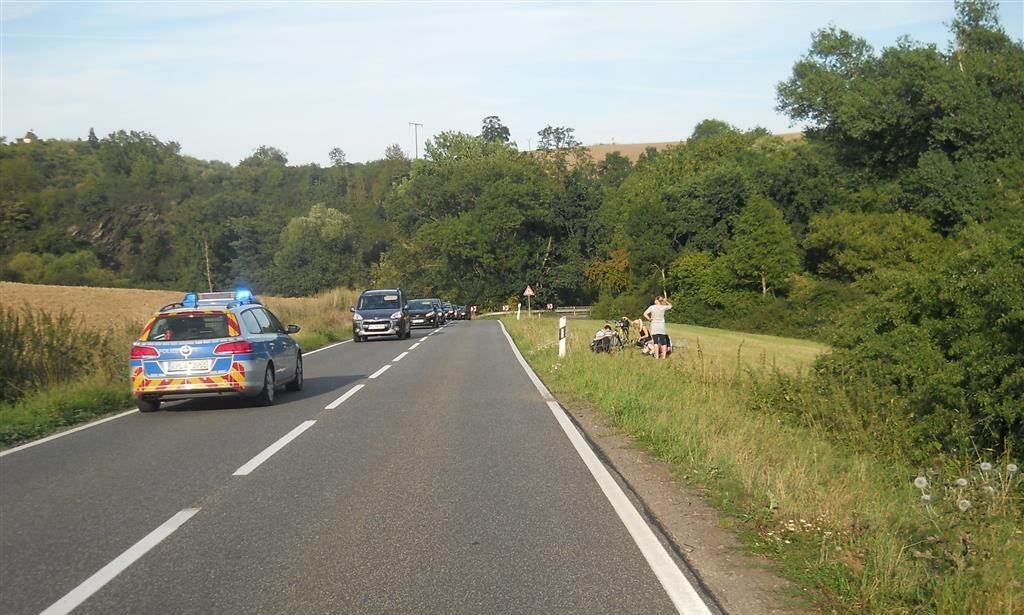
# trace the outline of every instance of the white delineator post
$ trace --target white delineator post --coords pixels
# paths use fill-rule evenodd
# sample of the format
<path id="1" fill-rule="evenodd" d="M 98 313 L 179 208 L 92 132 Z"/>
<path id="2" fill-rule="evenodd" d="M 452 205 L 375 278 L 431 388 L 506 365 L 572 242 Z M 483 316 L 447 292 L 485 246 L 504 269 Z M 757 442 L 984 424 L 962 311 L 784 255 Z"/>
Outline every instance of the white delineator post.
<path id="1" fill-rule="evenodd" d="M 567 318 L 563 315 L 559 320 L 559 351 L 558 356 L 561 358 L 565 357 L 566 353 L 566 336 Z"/>
<path id="2" fill-rule="evenodd" d="M 516 321 L 520 320 L 521 308 L 521 302 L 518 302 L 517 304 L 516 317 Z"/>

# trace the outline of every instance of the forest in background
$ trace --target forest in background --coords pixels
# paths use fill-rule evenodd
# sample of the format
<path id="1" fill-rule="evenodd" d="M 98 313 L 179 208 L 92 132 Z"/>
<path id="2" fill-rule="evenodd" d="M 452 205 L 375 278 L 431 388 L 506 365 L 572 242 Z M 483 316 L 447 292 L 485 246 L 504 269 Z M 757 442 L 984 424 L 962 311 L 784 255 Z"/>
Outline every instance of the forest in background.
<path id="1" fill-rule="evenodd" d="M 854 34 L 830 26 L 815 33 L 809 50 L 778 89 L 778 108 L 806 128 L 803 139 L 787 140 L 760 129 L 742 131 L 714 118 L 699 123 L 683 144 L 646 152 L 634 163 L 615 152 L 593 161 L 568 127 L 549 126 L 540 132 L 538 152 L 520 152 L 497 116 L 485 118 L 479 135 L 444 131 L 426 143 L 424 159 L 411 160 L 393 145 L 379 161 L 349 164 L 340 148 L 331 151 L 331 166 L 291 166 L 282 150 L 266 144 L 235 165 L 182 156 L 179 145 L 145 132 L 125 131 L 73 141 L 32 138 L 0 145 L 0 279 L 33 283 L 187 289 L 252 287 L 257 293 L 300 296 L 339 286 L 401 285 L 412 295 L 438 296 L 487 308 L 509 302 L 531 283 L 537 304 L 590 304 L 600 317 L 637 316 L 655 293 L 668 292 L 676 306 L 669 314 L 675 321 L 826 340 L 835 350 L 816 366 L 822 378 L 868 382 L 893 396 L 883 411 L 906 421 L 911 447 L 923 458 L 936 453 L 969 454 L 973 449 L 1018 450 L 1024 443 L 1024 68 L 1024 47 L 1001 29 L 994 2 L 956 2 L 949 49 L 902 39 L 878 51 Z"/>

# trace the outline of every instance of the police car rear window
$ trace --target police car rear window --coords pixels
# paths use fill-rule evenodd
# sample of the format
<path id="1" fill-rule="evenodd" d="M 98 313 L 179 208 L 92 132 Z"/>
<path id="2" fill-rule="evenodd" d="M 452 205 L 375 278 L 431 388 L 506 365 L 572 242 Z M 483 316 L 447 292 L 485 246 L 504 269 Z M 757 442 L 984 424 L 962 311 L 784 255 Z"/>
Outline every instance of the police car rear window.
<path id="1" fill-rule="evenodd" d="M 227 319 L 224 313 L 218 314 L 186 315 L 172 315 L 157 317 L 146 340 L 151 341 L 188 341 L 221 338 L 229 336 Z"/>

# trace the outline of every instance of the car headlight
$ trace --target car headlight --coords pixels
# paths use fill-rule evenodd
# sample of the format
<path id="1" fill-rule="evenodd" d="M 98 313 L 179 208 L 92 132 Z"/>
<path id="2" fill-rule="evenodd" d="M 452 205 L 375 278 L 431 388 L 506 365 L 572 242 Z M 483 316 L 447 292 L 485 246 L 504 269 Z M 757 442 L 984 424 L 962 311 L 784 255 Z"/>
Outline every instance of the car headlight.
<path id="1" fill-rule="evenodd" d="M 389 317 L 392 319 L 400 319 L 403 317 L 403 313 L 399 311 L 394 313 Z"/>
<path id="2" fill-rule="evenodd" d="M 353 321 L 361 321 L 364 319 L 363 318 L 359 313 L 355 313 L 353 317 Z"/>

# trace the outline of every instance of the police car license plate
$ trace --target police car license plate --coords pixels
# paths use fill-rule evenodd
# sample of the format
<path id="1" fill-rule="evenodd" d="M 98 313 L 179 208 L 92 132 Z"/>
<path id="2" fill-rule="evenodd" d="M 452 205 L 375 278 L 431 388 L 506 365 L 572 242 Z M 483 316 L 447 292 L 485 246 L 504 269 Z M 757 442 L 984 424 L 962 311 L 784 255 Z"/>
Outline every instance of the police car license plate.
<path id="1" fill-rule="evenodd" d="M 202 359 L 204 360 L 168 361 L 167 372 L 190 372 L 209 371 L 211 364 L 211 359 Z"/>
<path id="2" fill-rule="evenodd" d="M 415 324 L 419 324 L 424 322 L 424 319 L 420 318 L 416 318 L 411 321 Z"/>
<path id="3" fill-rule="evenodd" d="M 365 328 L 368 330 L 374 331 L 385 330 L 388 328 L 388 325 L 369 325 Z"/>

